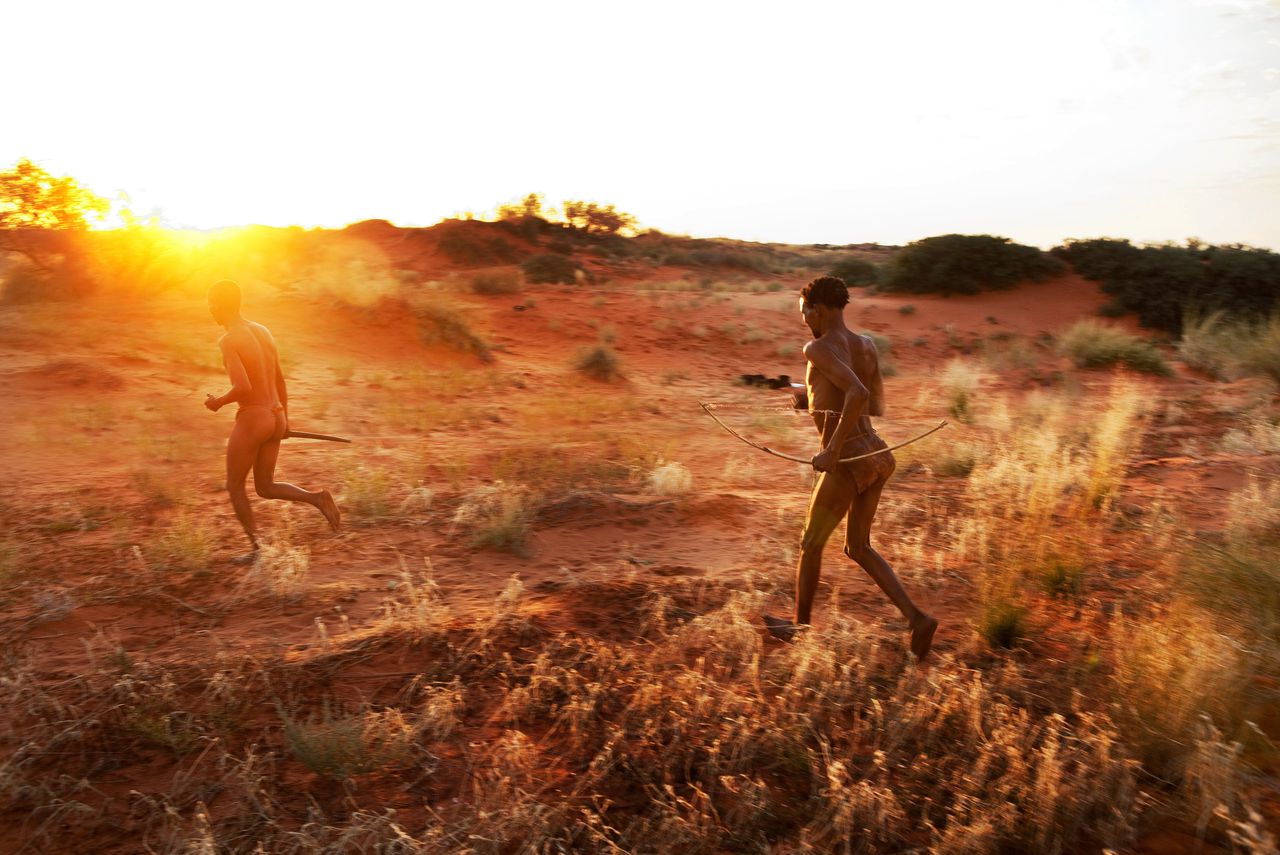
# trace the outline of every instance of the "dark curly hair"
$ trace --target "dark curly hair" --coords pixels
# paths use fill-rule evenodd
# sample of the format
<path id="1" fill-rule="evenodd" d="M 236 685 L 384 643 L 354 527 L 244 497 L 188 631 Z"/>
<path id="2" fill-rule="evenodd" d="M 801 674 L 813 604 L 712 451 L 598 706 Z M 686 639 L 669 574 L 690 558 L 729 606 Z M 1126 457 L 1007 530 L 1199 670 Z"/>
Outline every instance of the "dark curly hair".
<path id="1" fill-rule="evenodd" d="M 812 305 L 822 305 L 834 308 L 843 308 L 849 303 L 848 289 L 846 284 L 841 278 L 830 276 L 823 276 L 813 280 L 802 288 L 800 294 L 805 303 Z"/>

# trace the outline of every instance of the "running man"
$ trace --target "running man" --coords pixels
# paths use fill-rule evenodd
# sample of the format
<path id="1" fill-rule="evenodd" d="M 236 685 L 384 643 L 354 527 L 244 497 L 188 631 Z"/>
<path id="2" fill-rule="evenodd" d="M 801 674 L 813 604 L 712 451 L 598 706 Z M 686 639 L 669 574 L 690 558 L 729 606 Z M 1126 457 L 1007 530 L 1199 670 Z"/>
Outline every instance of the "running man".
<path id="1" fill-rule="evenodd" d="M 273 337 L 265 326 L 244 319 L 240 314 L 241 292 L 234 282 L 223 280 L 212 285 L 208 297 L 210 311 L 215 321 L 228 331 L 218 342 L 233 389 L 221 396 L 207 395 L 204 405 L 213 412 L 234 401 L 239 405 L 226 451 L 227 488 L 235 513 L 251 543 L 251 553 L 236 559 L 235 563 L 252 563 L 259 548 L 252 509 L 245 488 L 247 473 L 253 469 L 256 492 L 260 497 L 307 503 L 318 509 L 335 532 L 340 526 L 340 512 L 328 490 L 308 491 L 287 483 L 275 482 L 274 476 L 280 445 L 288 428 L 288 402 L 286 386 Z"/>
<path id="2" fill-rule="evenodd" d="M 911 635 L 911 650 L 920 659 L 927 657 L 938 622 L 912 602 L 888 563 L 870 546 L 870 532 L 882 490 L 896 467 L 890 451 L 845 464 L 838 461 L 888 447 L 872 428 L 870 417 L 884 415 L 884 393 L 876 349 L 871 339 L 848 330 L 842 313 L 848 302 L 848 289 L 840 278 L 825 276 L 813 280 L 800 291 L 800 312 L 815 338 L 804 346 L 808 407 L 824 445 L 811 464 L 820 473 L 808 509 L 796 575 L 794 620 L 765 617 L 773 636 L 788 641 L 811 622 L 811 611 L 819 580 L 823 548 L 841 520 L 847 516 L 844 553 L 864 569 L 907 620 Z"/>

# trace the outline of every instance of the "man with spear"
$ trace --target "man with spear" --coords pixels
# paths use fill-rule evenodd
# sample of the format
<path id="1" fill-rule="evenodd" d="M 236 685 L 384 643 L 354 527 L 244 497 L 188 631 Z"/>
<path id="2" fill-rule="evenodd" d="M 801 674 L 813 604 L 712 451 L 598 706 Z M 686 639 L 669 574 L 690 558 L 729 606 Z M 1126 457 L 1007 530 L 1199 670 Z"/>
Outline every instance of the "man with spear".
<path id="1" fill-rule="evenodd" d="M 275 481 L 274 477 L 281 439 L 302 434 L 288 430 L 287 392 L 273 336 L 265 326 L 244 319 L 240 313 L 241 291 L 234 281 L 222 280 L 214 283 L 207 296 L 213 319 L 228 331 L 218 343 L 233 388 L 222 396 L 206 395 L 205 406 L 214 413 L 228 403 L 237 402 L 238 409 L 226 452 L 227 487 L 235 513 L 251 543 L 251 553 L 236 559 L 234 563 L 252 563 L 260 549 L 252 510 L 245 488 L 247 473 L 253 469 L 256 493 L 263 498 L 285 500 L 310 504 L 321 512 L 335 532 L 340 528 L 340 511 L 328 490 L 308 491 L 294 485 Z M 309 435 L 315 438 L 347 441 L 336 437 Z"/>
<path id="2" fill-rule="evenodd" d="M 884 415 L 884 391 L 876 349 L 871 339 L 849 330 L 842 315 L 849 298 L 846 285 L 840 278 L 825 276 L 813 280 L 800 291 L 800 312 L 815 338 L 805 345 L 807 406 L 822 439 L 823 449 L 811 459 L 812 466 L 820 473 L 808 510 L 796 574 L 794 621 L 766 617 L 766 623 L 774 636 L 788 641 L 810 623 L 812 605 L 818 585 L 823 548 L 841 520 L 847 517 L 844 554 L 861 566 L 909 622 L 912 652 L 921 660 L 928 654 L 938 622 L 914 604 L 891 568 L 870 544 L 870 532 L 883 488 L 896 467 L 891 451 L 873 429 L 870 417 Z"/>

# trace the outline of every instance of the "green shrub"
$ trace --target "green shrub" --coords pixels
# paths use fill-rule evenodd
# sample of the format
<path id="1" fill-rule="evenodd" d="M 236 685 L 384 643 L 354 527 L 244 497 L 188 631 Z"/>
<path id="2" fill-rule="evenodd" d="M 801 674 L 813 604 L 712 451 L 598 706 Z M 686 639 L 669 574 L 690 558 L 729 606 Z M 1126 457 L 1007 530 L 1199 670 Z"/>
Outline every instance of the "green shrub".
<path id="1" fill-rule="evenodd" d="M 1116 308 L 1134 312 L 1143 326 L 1179 333 L 1187 314 L 1204 317 L 1220 310 L 1233 319 L 1256 321 L 1280 310 L 1280 253 L 1238 245 L 1206 247 L 1193 242 L 1184 248 L 1172 245 L 1136 248 L 1126 240 L 1102 238 L 1068 241 L 1051 252 L 1069 263 L 1083 276 L 1100 282 Z"/>
<path id="2" fill-rule="evenodd" d="M 951 234 L 918 240 L 899 251 L 888 263 L 881 278 L 880 288 L 886 291 L 916 293 L 938 293 L 943 295 L 972 294 L 987 290 L 1007 289 L 1027 280 L 1039 281 L 1061 272 L 1063 264 L 1037 248 L 1012 243 L 1005 237 Z"/>
<path id="3" fill-rule="evenodd" d="M 576 368 L 594 379 L 610 382 L 621 376 L 618 358 L 613 350 L 603 343 L 583 352 L 576 361 Z"/>
<path id="4" fill-rule="evenodd" d="M 843 280 L 849 286 L 871 285 L 876 282 L 878 269 L 876 265 L 863 259 L 852 257 L 848 257 L 838 261 L 830 267 L 829 274 Z"/>
<path id="5" fill-rule="evenodd" d="M 1001 597 L 997 597 L 985 604 L 980 616 L 979 629 L 981 635 L 992 647 L 1010 649 L 1016 646 L 1027 634 L 1027 611 L 1022 605 Z"/>
<path id="6" fill-rule="evenodd" d="M 1115 328 L 1106 326 L 1094 320 L 1086 319 L 1078 322 L 1063 332 L 1058 341 L 1059 351 L 1071 358 L 1077 367 L 1090 368 L 1123 365 L 1134 370 L 1164 376 L 1170 375 L 1171 371 L 1158 349 L 1149 342 Z"/>
<path id="7" fill-rule="evenodd" d="M 540 284 L 545 283 L 574 284 L 582 267 L 568 256 L 552 252 L 535 256 L 522 263 L 521 268 L 528 282 Z"/>
<path id="8" fill-rule="evenodd" d="M 512 263 L 519 259 L 519 254 L 503 236 L 485 234 L 497 224 L 470 221 L 452 220 L 438 225 L 437 247 L 454 263 L 467 266 L 475 266 Z"/>

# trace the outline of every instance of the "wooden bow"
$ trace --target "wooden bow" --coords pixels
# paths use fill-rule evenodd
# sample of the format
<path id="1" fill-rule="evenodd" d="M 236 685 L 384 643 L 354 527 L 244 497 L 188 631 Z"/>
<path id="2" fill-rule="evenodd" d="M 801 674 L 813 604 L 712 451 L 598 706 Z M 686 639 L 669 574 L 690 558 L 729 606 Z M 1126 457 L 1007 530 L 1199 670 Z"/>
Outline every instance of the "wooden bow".
<path id="1" fill-rule="evenodd" d="M 718 418 L 712 410 L 712 405 L 708 402 L 700 402 L 701 409 L 727 432 L 739 440 L 750 446 L 774 456 L 793 462 L 812 465 L 812 459 L 806 459 L 781 452 L 751 440 L 745 437 Z M 947 421 L 943 420 L 936 426 L 929 430 L 899 444 L 848 458 L 839 459 L 838 463 L 847 463 L 866 458 L 874 455 L 893 451 L 915 442 L 939 430 L 948 425 Z"/>

